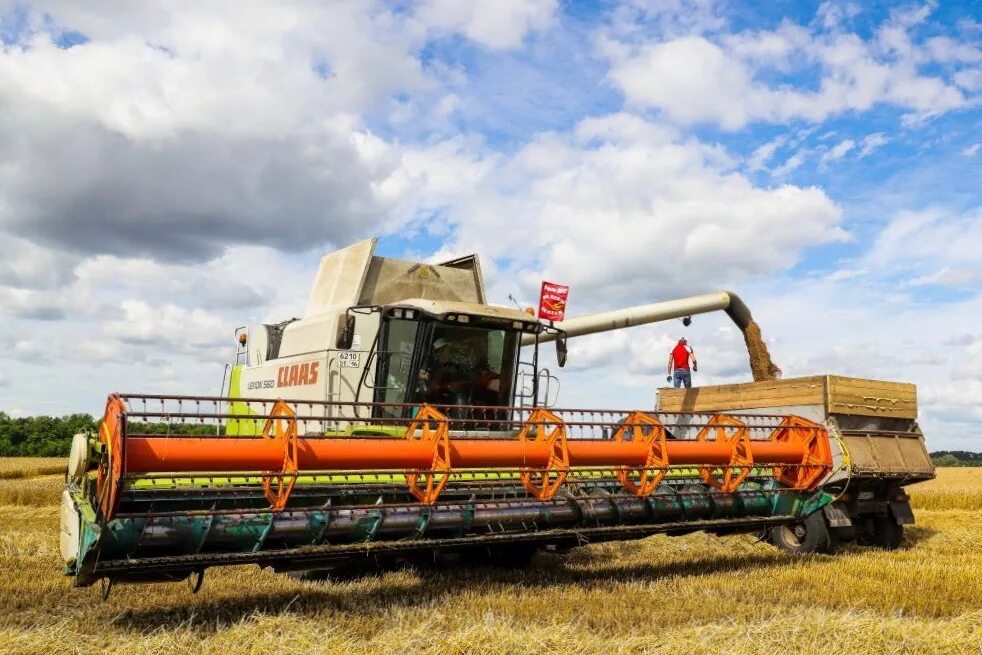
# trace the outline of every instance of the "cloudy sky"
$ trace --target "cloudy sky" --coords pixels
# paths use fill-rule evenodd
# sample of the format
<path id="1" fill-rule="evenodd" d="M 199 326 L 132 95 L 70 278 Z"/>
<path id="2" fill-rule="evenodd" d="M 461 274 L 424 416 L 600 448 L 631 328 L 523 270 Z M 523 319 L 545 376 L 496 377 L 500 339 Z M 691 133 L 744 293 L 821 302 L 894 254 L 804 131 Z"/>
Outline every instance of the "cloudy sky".
<path id="1" fill-rule="evenodd" d="M 787 376 L 832 373 L 917 382 L 930 447 L 982 449 L 982 14 L 979 2 L 912 4 L 828 2 L 719 3 L 703 0 L 637 0 L 622 4 L 542 0 L 379 2 L 278 2 L 247 9 L 241 2 L 0 2 L 0 410 L 16 415 L 98 410 L 110 390 L 217 393 L 236 326 L 301 314 L 320 254 L 370 235 L 381 235 L 380 254 L 430 259 L 480 251 L 494 302 L 532 302 L 542 278 L 571 284 L 570 315 L 726 288 L 738 291 L 757 315 L 775 357 Z M 674 322 L 572 342 L 561 404 L 651 408 L 668 347 L 684 328 Z M 699 384 L 748 380 L 743 342 L 723 317 L 705 316 L 686 330 L 700 358 Z"/>

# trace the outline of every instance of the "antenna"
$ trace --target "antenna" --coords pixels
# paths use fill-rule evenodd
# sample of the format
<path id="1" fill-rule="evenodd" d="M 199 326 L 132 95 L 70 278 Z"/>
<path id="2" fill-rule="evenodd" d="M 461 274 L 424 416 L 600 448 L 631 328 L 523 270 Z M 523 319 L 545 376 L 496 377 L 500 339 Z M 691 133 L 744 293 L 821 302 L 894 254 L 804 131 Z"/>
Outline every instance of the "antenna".
<path id="1" fill-rule="evenodd" d="M 520 311 L 524 311 L 523 307 L 521 305 L 517 299 L 511 294 L 507 296 L 508 300 L 512 301 Z"/>

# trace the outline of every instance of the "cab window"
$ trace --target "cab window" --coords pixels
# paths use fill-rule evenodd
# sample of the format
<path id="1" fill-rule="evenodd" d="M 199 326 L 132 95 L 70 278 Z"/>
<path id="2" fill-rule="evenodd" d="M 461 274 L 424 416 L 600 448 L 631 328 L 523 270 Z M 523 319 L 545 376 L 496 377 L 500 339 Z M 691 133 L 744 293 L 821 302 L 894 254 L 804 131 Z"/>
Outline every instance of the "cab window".
<path id="1" fill-rule="evenodd" d="M 413 386 L 411 376 L 413 366 L 413 357 L 419 325 L 416 321 L 392 319 L 385 323 L 385 336 L 384 345 L 379 354 L 379 363 L 376 381 L 376 400 L 385 403 L 404 403 L 412 400 L 409 396 Z M 401 409 L 388 407 L 383 409 L 383 414 L 395 417 L 401 415 Z"/>
<path id="2" fill-rule="evenodd" d="M 511 404 L 511 395 L 518 344 L 518 334 L 497 330 L 456 326 L 436 325 L 433 329 L 427 355 L 422 365 L 420 377 L 425 386 L 422 401 L 440 406 L 453 405 L 477 405 L 506 406 Z"/>

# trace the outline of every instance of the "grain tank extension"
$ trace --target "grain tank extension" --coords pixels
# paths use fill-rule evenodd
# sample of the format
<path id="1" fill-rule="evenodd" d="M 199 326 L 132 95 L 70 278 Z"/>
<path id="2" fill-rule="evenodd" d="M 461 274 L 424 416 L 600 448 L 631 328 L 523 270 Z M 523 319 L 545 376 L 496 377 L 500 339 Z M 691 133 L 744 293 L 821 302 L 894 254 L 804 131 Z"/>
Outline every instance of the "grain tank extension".
<path id="1" fill-rule="evenodd" d="M 916 405 L 897 416 L 843 408 L 841 378 L 818 378 L 793 405 L 784 402 L 790 380 L 779 381 L 748 308 L 728 291 L 544 324 L 522 311 L 488 304 L 477 256 L 430 264 L 376 256 L 374 238 L 324 256 L 304 316 L 236 333 L 238 348 L 217 396 L 110 394 L 98 434 L 75 436 L 62 503 L 61 551 L 76 587 L 101 582 L 106 594 L 114 583 L 189 579 L 196 591 L 210 566 L 256 564 L 287 572 L 326 571 L 365 563 L 390 564 L 442 558 L 522 565 L 539 549 L 560 552 L 589 543 L 704 530 L 715 534 L 764 533 L 789 550 L 831 550 L 832 539 L 857 538 L 891 548 L 898 531 L 883 536 L 886 516 L 897 526 L 911 520 L 902 485 L 933 476 L 916 423 Z M 745 333 L 755 384 L 698 396 L 661 392 L 658 410 L 557 408 L 551 362 L 564 365 L 568 338 L 712 311 L 725 311 Z M 890 461 L 886 444 L 892 438 L 902 456 Z M 539 350 L 555 340 L 557 361 Z M 783 389 L 774 397 L 760 395 L 770 388 Z"/>

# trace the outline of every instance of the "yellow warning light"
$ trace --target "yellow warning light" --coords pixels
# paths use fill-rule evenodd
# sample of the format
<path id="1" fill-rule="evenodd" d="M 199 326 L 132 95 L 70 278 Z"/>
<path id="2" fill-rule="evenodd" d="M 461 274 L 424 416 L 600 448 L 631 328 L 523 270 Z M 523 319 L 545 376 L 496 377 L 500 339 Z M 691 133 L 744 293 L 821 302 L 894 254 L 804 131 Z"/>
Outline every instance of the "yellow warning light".
<path id="1" fill-rule="evenodd" d="M 238 341 L 241 346 L 245 346 L 247 342 L 247 333 L 244 332 L 239 335 Z"/>
<path id="2" fill-rule="evenodd" d="M 535 311 L 533 307 L 530 306 L 525 308 L 524 312 L 529 315 L 534 317 L 535 315 Z"/>

